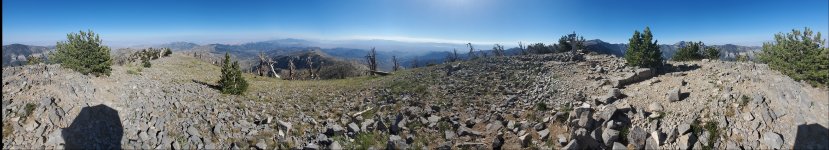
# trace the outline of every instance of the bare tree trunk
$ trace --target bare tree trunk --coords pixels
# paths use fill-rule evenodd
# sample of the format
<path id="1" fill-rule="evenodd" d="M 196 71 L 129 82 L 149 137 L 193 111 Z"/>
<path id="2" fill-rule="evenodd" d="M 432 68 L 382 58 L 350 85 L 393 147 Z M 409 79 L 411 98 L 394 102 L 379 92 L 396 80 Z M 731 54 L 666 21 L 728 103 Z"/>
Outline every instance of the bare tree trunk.
<path id="1" fill-rule="evenodd" d="M 368 64 L 370 71 L 369 75 L 375 75 L 375 73 L 377 70 L 376 57 L 376 53 L 375 48 L 372 48 L 368 55 L 366 56 L 367 58 Z"/>
<path id="2" fill-rule="evenodd" d="M 397 56 L 393 56 L 392 60 L 393 62 L 394 67 L 393 65 L 393 71 L 398 71 L 400 68 L 399 62 L 397 58 L 395 57 Z"/>

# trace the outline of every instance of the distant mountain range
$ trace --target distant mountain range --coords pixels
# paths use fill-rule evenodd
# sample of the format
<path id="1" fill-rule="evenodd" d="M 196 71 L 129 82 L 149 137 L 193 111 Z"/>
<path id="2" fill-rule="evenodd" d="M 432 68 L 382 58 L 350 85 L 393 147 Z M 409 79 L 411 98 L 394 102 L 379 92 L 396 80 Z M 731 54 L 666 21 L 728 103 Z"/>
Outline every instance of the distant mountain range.
<path id="1" fill-rule="evenodd" d="M 629 44 L 611 44 L 597 39 L 585 41 L 586 50 L 598 53 L 614 55 L 620 57 L 624 56 L 626 50 Z M 726 60 L 734 60 L 736 54 L 746 54 L 752 56 L 757 51 L 763 50 L 761 46 L 742 46 L 730 44 L 723 45 L 705 45 L 715 47 L 721 50 L 721 59 Z M 662 52 L 662 57 L 668 59 L 672 57 L 676 53 L 678 49 L 685 46 L 689 42 L 681 41 L 674 44 L 660 44 L 659 47 Z"/>
<path id="2" fill-rule="evenodd" d="M 2 46 L 2 67 L 11 66 L 17 66 L 25 64 L 28 56 L 33 56 L 41 57 L 50 51 L 54 49 L 54 47 L 34 46 L 30 45 L 16 44 L 6 45 Z"/>
<path id="3" fill-rule="evenodd" d="M 407 68 L 413 66 L 416 59 L 419 66 L 442 63 L 446 57 L 453 49 L 457 49 L 461 57 L 466 57 L 469 50 L 465 44 L 419 42 L 405 42 L 389 40 L 358 40 L 326 41 L 322 42 L 299 39 L 281 39 L 239 44 L 208 44 L 202 45 L 189 42 L 175 42 L 149 46 L 133 47 L 138 48 L 154 47 L 159 48 L 165 47 L 177 51 L 201 51 L 216 54 L 230 53 L 239 58 L 251 60 L 256 58 L 258 53 L 263 52 L 272 57 L 288 56 L 305 52 L 316 51 L 324 56 L 329 56 L 340 60 L 363 61 L 366 55 L 373 46 L 377 49 L 379 69 L 390 70 L 392 66 L 392 56 L 397 56 L 402 66 Z M 48 47 L 17 44 L 3 46 L 3 66 L 18 65 L 25 63 L 25 57 L 39 54 L 53 50 L 54 46 Z M 586 50 L 598 53 L 613 55 L 620 57 L 624 56 L 628 44 L 612 44 L 597 39 L 585 41 Z M 742 46 L 730 44 L 724 45 L 710 45 L 721 49 L 723 54 L 721 59 L 733 61 L 735 54 L 746 54 L 751 55 L 762 48 L 758 46 Z M 674 44 L 659 44 L 665 58 L 670 58 L 679 48 L 684 46 L 686 42 L 682 41 Z M 477 52 L 490 53 L 491 45 L 485 45 L 473 44 Z M 517 48 L 508 48 L 506 51 L 507 55 L 515 55 L 521 51 Z"/>

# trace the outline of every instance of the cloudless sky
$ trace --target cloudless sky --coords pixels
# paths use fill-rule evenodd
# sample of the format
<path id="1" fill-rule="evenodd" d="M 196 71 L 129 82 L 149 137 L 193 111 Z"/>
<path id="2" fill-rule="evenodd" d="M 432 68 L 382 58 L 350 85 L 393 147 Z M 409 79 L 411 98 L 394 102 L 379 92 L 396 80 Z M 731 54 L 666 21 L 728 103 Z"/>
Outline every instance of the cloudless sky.
<path id="1" fill-rule="evenodd" d="M 76 1 L 54 0 L 2 0 L 2 41 L 4 45 L 15 43 L 42 45 L 53 45 L 57 41 L 64 40 L 67 33 L 90 29 L 98 33 L 108 43 L 132 45 L 181 41 L 188 41 L 200 43 L 233 43 L 284 38 L 298 38 L 322 40 L 363 39 L 384 39 L 408 41 L 491 43 L 538 42 L 552 42 L 562 35 L 574 31 L 589 39 L 600 39 L 612 43 L 626 43 L 634 30 L 640 30 L 649 25 L 659 43 L 670 44 L 683 40 L 702 41 L 711 44 L 731 43 L 745 45 L 759 45 L 763 42 L 771 40 L 775 33 L 808 27 L 825 35 L 829 27 L 829 2 L 825 0 L 643 0 L 620 1 L 616 0 L 377 0 L 235 0 L 231 1 L 189 0 L 80 0 Z"/>

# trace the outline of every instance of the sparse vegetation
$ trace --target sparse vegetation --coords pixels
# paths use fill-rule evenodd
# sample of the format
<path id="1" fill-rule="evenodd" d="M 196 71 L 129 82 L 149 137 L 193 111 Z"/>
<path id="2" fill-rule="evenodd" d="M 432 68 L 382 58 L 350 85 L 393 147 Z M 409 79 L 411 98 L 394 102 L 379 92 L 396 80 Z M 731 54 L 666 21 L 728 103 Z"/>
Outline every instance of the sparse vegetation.
<path id="1" fill-rule="evenodd" d="M 354 137 L 354 142 L 352 146 L 348 147 L 344 147 L 344 148 L 349 149 L 368 149 L 372 147 L 377 148 L 383 148 L 386 143 L 384 141 L 388 140 L 388 135 L 376 132 L 362 132 L 358 134 L 357 134 L 355 138 Z"/>
<path id="2" fill-rule="evenodd" d="M 221 92 L 225 94 L 241 95 L 243 93 L 247 90 L 248 86 L 247 82 L 242 75 L 242 73 L 239 66 L 238 61 L 233 61 L 231 64 L 230 55 L 226 53 L 224 61 L 222 65 L 222 74 L 221 78 L 218 83 L 221 87 Z"/>
<path id="3" fill-rule="evenodd" d="M 744 54 L 736 54 L 735 59 L 736 61 L 741 62 L 746 62 L 750 61 L 750 59 L 748 55 Z"/>
<path id="4" fill-rule="evenodd" d="M 546 103 L 542 102 L 537 102 L 535 106 L 536 106 L 536 110 L 539 111 L 547 111 L 548 108 L 547 107 Z"/>
<path id="5" fill-rule="evenodd" d="M 27 64 L 30 65 L 38 64 L 44 61 L 39 57 L 36 57 L 32 55 L 33 56 L 28 56 L 27 59 Z"/>
<path id="6" fill-rule="evenodd" d="M 630 40 L 625 57 L 628 65 L 633 66 L 641 67 L 654 68 L 660 66 L 662 62 L 661 52 L 657 44 L 658 41 L 654 41 L 652 34 L 649 28 L 650 27 L 646 27 L 642 34 L 638 30 L 634 32 L 633 36 Z"/>
<path id="7" fill-rule="evenodd" d="M 707 122 L 704 127 L 705 129 L 709 134 L 707 141 L 709 143 L 707 143 L 701 148 L 704 150 L 709 150 L 713 149 L 714 144 L 715 144 L 717 139 L 719 138 L 720 134 L 719 128 L 717 127 L 718 123 L 719 122 L 713 121 L 711 122 Z"/>
<path id="8" fill-rule="evenodd" d="M 111 67 L 110 48 L 106 46 L 102 45 L 102 41 L 99 36 L 90 30 L 88 32 L 80 31 L 77 33 L 71 33 L 67 34 L 67 41 L 58 42 L 56 46 L 56 51 L 54 54 L 54 59 L 58 62 L 62 63 L 62 66 L 79 72 L 83 74 L 93 74 L 97 76 L 104 75 L 109 75 L 112 69 Z"/>
<path id="9" fill-rule="evenodd" d="M 35 108 L 37 108 L 38 105 L 33 103 L 28 103 L 25 105 L 24 112 L 25 110 L 24 114 L 21 115 L 21 118 L 26 118 L 31 115 L 32 115 L 33 112 Z"/>
<path id="10" fill-rule="evenodd" d="M 619 133 L 619 142 L 626 145 L 627 143 L 628 145 L 629 141 L 627 141 L 628 134 L 630 133 L 630 128 L 632 127 L 628 126 L 626 126 L 622 128 Z"/>
<path id="11" fill-rule="evenodd" d="M 757 55 L 760 61 L 768 64 L 771 69 L 777 70 L 795 80 L 804 80 L 815 86 L 824 86 L 829 85 L 829 48 L 826 47 L 826 42 L 821 37 L 821 33 L 814 34 L 810 28 L 805 28 L 803 32 L 794 29 L 789 33 L 779 33 L 774 36 L 775 41 L 764 43 L 762 52 Z"/>

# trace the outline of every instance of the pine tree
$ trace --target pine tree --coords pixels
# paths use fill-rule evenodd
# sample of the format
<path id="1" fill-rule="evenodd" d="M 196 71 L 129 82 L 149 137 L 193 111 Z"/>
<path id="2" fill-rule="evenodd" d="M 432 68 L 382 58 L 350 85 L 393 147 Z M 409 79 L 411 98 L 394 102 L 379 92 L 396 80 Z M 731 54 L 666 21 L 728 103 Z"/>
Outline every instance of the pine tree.
<path id="1" fill-rule="evenodd" d="M 774 36 L 775 42 L 770 42 L 764 43 L 762 52 L 757 55 L 760 61 L 768 64 L 769 68 L 780 71 L 782 73 L 787 75 L 796 80 L 804 80 L 809 82 L 814 85 L 829 85 L 829 48 L 826 47 L 826 43 L 819 32 L 815 35 L 809 28 L 805 28 L 803 32 L 793 29 L 791 33 L 779 33 Z"/>
<path id="2" fill-rule="evenodd" d="M 242 75 L 242 73 L 237 60 L 231 63 L 229 54 L 226 52 L 225 58 L 222 65 L 222 73 L 220 81 L 219 79 L 219 84 L 221 87 L 221 92 L 225 94 L 230 94 L 239 95 L 245 92 L 247 88 L 248 84 Z"/>
<path id="3" fill-rule="evenodd" d="M 79 72 L 83 74 L 93 74 L 97 76 L 110 74 L 112 61 L 110 55 L 110 48 L 103 45 L 99 35 L 89 30 L 88 32 L 80 31 L 77 33 L 71 33 L 67 34 L 67 41 L 58 42 L 56 46 L 56 51 L 54 54 L 55 61 L 62 63 L 62 66 Z"/>
<path id="4" fill-rule="evenodd" d="M 660 66 L 662 63 L 661 52 L 657 44 L 658 41 L 650 42 L 653 41 L 653 37 L 649 27 L 646 27 L 643 33 L 640 33 L 638 30 L 634 32 L 633 36 L 630 40 L 625 57 L 628 65 L 641 67 L 654 68 Z"/>
<path id="5" fill-rule="evenodd" d="M 720 58 L 720 53 L 718 48 L 714 47 L 706 47 L 703 54 L 706 59 L 717 60 Z"/>
<path id="6" fill-rule="evenodd" d="M 703 58 L 702 52 L 701 49 L 703 46 L 702 42 L 689 42 L 688 44 L 678 50 L 674 55 L 672 59 L 672 60 L 677 61 L 684 61 L 699 60 Z"/>

